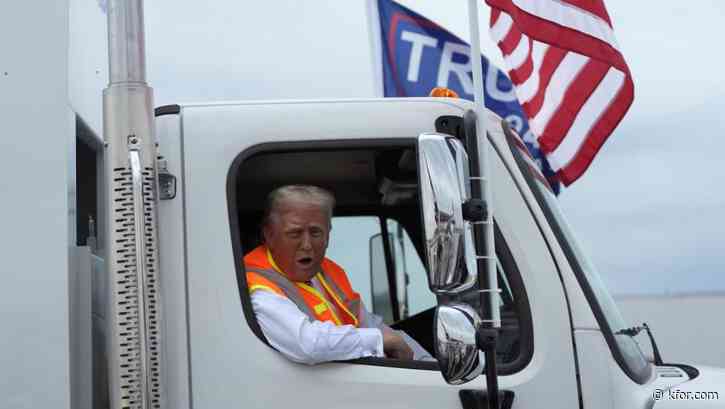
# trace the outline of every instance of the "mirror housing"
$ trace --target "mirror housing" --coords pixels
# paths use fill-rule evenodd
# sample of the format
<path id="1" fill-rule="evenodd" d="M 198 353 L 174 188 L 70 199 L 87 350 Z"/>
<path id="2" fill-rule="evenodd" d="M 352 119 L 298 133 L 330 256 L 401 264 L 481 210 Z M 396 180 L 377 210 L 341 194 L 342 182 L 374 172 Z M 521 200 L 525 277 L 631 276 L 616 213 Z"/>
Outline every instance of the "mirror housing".
<path id="1" fill-rule="evenodd" d="M 463 218 L 462 205 L 469 197 L 468 188 L 468 161 L 466 151 L 460 141 L 444 135 L 432 133 L 423 133 L 418 138 L 418 147 L 420 201 L 430 289 L 435 293 L 457 293 L 468 289 L 475 285 L 477 278 L 476 262 L 472 228 Z"/>
<path id="2" fill-rule="evenodd" d="M 476 333 L 481 321 L 479 316 L 473 308 L 465 304 L 454 303 L 447 305 L 441 305 L 436 308 L 434 323 L 434 345 L 441 372 L 445 380 L 450 384 L 457 385 L 462 384 L 474 379 L 482 373 L 485 359 L 476 342 Z"/>

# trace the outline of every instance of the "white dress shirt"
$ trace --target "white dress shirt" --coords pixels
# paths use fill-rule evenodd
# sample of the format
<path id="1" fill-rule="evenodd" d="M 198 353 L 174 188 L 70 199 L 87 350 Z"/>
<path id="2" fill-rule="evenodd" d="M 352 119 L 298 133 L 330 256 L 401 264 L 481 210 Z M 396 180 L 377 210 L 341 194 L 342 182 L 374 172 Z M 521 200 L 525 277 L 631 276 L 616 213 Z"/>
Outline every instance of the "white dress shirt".
<path id="1" fill-rule="evenodd" d="M 252 305 L 258 322 L 265 336 L 271 345 L 281 353 L 293 361 L 310 365 L 326 361 L 345 360 L 367 357 L 383 357 L 383 331 L 395 331 L 383 323 L 382 318 L 367 311 L 362 303 L 359 329 L 349 324 L 338 326 L 330 322 L 312 320 L 305 314 L 289 299 L 269 291 L 258 289 L 251 294 Z M 415 360 L 435 360 L 416 341 L 402 331 L 396 331 L 413 350 Z"/>

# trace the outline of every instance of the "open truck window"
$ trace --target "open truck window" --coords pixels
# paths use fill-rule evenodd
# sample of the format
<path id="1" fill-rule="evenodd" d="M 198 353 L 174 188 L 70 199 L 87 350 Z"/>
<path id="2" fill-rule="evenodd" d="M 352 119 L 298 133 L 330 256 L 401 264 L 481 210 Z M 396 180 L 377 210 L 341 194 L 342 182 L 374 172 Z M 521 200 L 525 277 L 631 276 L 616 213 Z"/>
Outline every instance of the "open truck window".
<path id="1" fill-rule="evenodd" d="M 345 267 L 354 287 L 360 293 L 365 304 L 374 313 L 382 317 L 385 323 L 389 325 L 436 306 L 436 296 L 429 291 L 425 267 L 410 237 L 400 223 L 390 218 L 371 216 L 346 216 L 333 218 L 330 244 L 327 255 Z"/>
<path id="2" fill-rule="evenodd" d="M 237 216 L 239 241 L 233 244 L 241 247 L 237 254 L 246 254 L 262 243 L 261 224 L 266 196 L 275 188 L 290 184 L 305 184 L 321 186 L 335 194 L 336 204 L 327 256 L 345 269 L 354 290 L 361 294 L 361 298 L 368 310 L 382 317 L 385 323 L 408 334 L 433 356 L 433 325 L 436 296 L 429 290 L 423 248 L 414 138 L 407 141 L 394 140 L 387 144 L 377 140 L 366 146 L 346 146 L 345 142 L 302 145 L 268 144 L 241 154 L 239 165 L 231 176 L 237 196 L 229 198 L 230 209 Z M 500 374 L 515 373 L 527 364 L 533 352 L 531 316 L 521 278 L 501 234 L 497 231 L 497 252 L 499 256 L 499 282 L 503 290 L 500 305 L 502 313 L 502 330 L 498 353 Z M 248 323 L 260 340 L 266 342 L 252 309 L 244 265 L 240 265 L 238 274 L 239 290 Z M 438 370 L 437 362 L 405 361 L 382 358 L 361 358 L 351 363 Z M 463 297 L 478 306 L 478 292 L 472 290 Z"/>

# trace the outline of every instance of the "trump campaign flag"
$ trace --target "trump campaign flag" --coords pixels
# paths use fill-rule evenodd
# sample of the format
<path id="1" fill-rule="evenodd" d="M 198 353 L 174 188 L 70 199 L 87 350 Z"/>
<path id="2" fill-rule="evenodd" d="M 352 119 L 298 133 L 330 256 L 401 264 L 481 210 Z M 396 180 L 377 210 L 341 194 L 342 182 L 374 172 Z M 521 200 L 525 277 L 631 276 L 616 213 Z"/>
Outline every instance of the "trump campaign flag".
<path id="1" fill-rule="evenodd" d="M 561 182 L 568 185 L 578 179 L 591 163 L 594 157 L 628 110 L 634 98 L 634 88 L 630 72 L 615 40 L 611 21 L 602 0 L 485 0 L 491 7 L 490 34 L 501 50 L 517 95 L 541 149 Z"/>
<path id="2" fill-rule="evenodd" d="M 380 27 L 380 42 L 382 54 L 382 84 L 385 97 L 427 97 L 434 87 L 445 87 L 453 90 L 462 98 L 473 100 L 474 95 L 469 45 L 432 21 L 390 0 L 378 0 L 377 5 Z M 511 126 L 522 138 L 529 152 L 543 173 L 548 179 L 553 190 L 558 193 L 560 184 L 554 179 L 555 175 L 539 148 L 537 140 L 517 99 L 514 87 L 507 75 L 489 62 L 487 58 L 481 55 L 483 70 L 485 103 L 486 107 L 508 121 Z"/>

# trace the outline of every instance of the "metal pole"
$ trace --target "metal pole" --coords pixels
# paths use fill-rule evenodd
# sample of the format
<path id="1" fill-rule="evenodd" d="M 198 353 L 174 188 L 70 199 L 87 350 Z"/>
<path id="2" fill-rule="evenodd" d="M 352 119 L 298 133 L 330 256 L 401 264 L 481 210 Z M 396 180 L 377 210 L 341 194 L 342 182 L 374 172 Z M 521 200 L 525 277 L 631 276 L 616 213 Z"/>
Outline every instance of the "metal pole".
<path id="1" fill-rule="evenodd" d="M 162 404 L 161 369 L 161 324 L 158 267 L 158 248 L 156 204 L 158 188 L 156 163 L 157 151 L 153 125 L 153 91 L 146 83 L 145 42 L 142 0 L 108 0 L 109 84 L 103 94 L 104 117 L 106 214 L 106 260 L 109 288 L 109 314 L 107 330 L 110 408 L 130 408 L 137 409 L 160 408 Z"/>
<path id="2" fill-rule="evenodd" d="M 366 16 L 368 27 L 369 40 L 371 55 L 371 59 L 373 79 L 373 97 L 380 98 L 384 97 L 382 65 L 382 54 L 381 35 L 380 18 L 378 6 L 378 0 L 366 0 Z"/>
<path id="3" fill-rule="evenodd" d="M 497 300 L 498 294 L 498 284 L 496 266 L 493 220 L 492 185 L 492 181 L 490 177 L 489 142 L 486 132 L 487 126 L 487 120 L 483 79 L 483 69 L 480 56 L 480 38 L 478 20 L 478 0 L 469 0 L 469 21 L 471 33 L 471 56 L 473 72 L 474 100 L 477 117 L 476 132 L 480 141 L 481 149 L 479 149 L 481 173 L 485 176 L 482 180 L 484 200 L 487 206 L 487 213 L 485 234 L 486 256 L 492 256 L 487 261 L 488 285 L 492 295 L 487 302 L 491 315 L 492 326 L 500 329 L 500 313 Z"/>
<path id="4" fill-rule="evenodd" d="M 145 86 L 146 78 L 145 49 L 145 38 L 143 14 L 143 0 L 108 0 L 108 34 L 109 56 L 109 81 L 110 85 L 126 83 L 141 83 Z"/>
<path id="5" fill-rule="evenodd" d="M 469 143 L 474 149 L 468 153 L 477 156 L 472 162 L 478 162 L 476 168 L 470 174 L 475 177 L 472 182 L 481 184 L 486 211 L 485 221 L 482 225 L 483 229 L 477 229 L 476 235 L 477 247 L 477 254 L 484 263 L 478 263 L 480 270 L 481 264 L 485 264 L 485 283 L 479 281 L 480 297 L 482 313 L 482 324 L 478 335 L 479 345 L 485 353 L 486 361 L 486 376 L 488 405 L 488 409 L 498 409 L 499 405 L 497 371 L 496 366 L 496 347 L 498 332 L 500 325 L 500 313 L 497 300 L 498 294 L 498 284 L 496 266 L 496 257 L 494 241 L 493 210 L 491 195 L 491 185 L 490 168 L 488 155 L 487 118 L 485 107 L 485 97 L 483 83 L 483 70 L 480 53 L 480 35 L 478 19 L 478 9 L 480 0 L 468 0 L 468 11 L 471 49 L 470 53 L 473 75 L 474 99 L 476 115 L 476 130 L 477 140 Z M 482 238 L 485 245 L 479 245 Z M 482 256 L 478 251 L 483 248 Z M 478 144 L 480 140 L 480 150 Z"/>

